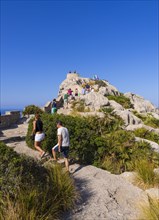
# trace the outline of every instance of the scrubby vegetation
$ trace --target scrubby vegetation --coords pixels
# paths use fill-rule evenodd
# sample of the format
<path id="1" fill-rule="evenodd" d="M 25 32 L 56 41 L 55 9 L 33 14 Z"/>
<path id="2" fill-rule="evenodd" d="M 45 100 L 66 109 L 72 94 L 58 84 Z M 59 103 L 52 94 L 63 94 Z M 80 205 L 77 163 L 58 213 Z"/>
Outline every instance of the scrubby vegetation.
<path id="1" fill-rule="evenodd" d="M 97 80 L 96 79 L 95 84 L 99 86 L 99 89 L 101 87 L 105 87 L 107 85 L 105 81 L 101 80 Z"/>
<path id="2" fill-rule="evenodd" d="M 61 211 L 67 210 L 73 206 L 75 200 L 76 194 L 75 188 L 73 183 L 68 174 L 62 170 L 61 166 L 49 166 L 46 168 L 42 166 L 32 159 L 24 156 L 19 155 L 11 149 L 10 149 L 2 143 L 0 143 L 0 192 L 1 190 L 0 199 L 0 219 L 5 220 L 11 220 L 24 219 L 28 220 L 49 219 L 57 219 Z"/>
<path id="3" fill-rule="evenodd" d="M 90 112 L 90 111 L 89 107 L 85 107 L 85 103 L 84 100 L 76 100 L 72 102 L 72 106 L 71 107 L 74 112 Z"/>
<path id="4" fill-rule="evenodd" d="M 140 129 L 136 129 L 134 132 L 135 136 L 150 140 L 151 141 L 153 141 L 159 144 L 159 135 L 154 132 L 148 130 L 144 128 L 138 128 Z"/>
<path id="5" fill-rule="evenodd" d="M 140 215 L 139 220 L 158 220 L 159 218 L 159 200 L 154 198 L 149 197 L 149 201 L 148 205 L 145 201 L 145 205 L 144 202 L 141 206 L 140 204 L 141 210 L 141 217 Z"/>
<path id="6" fill-rule="evenodd" d="M 26 106 L 23 112 L 22 112 L 24 116 L 27 115 L 39 113 L 43 113 L 43 111 L 40 107 L 33 105 L 28 105 L 30 106 Z"/>
<path id="7" fill-rule="evenodd" d="M 110 100 L 114 100 L 115 101 L 121 105 L 125 108 L 128 109 L 129 108 L 133 108 L 133 104 L 131 103 L 130 99 L 121 94 L 120 95 L 120 96 L 107 95 L 106 97 Z"/>
<path id="8" fill-rule="evenodd" d="M 150 160 L 146 160 L 148 161 L 142 159 L 142 160 L 137 161 L 135 165 L 135 169 L 137 173 L 136 183 L 140 188 L 145 189 L 155 187 L 159 187 L 159 176 L 158 174 L 154 172 L 154 165 Z"/>
<path id="9" fill-rule="evenodd" d="M 147 116 L 143 114 L 138 113 L 137 111 L 133 111 L 133 114 L 139 118 L 145 123 L 143 124 L 150 126 L 154 128 L 159 128 L 159 120 L 155 118 L 150 114 L 147 115 Z"/>
<path id="10" fill-rule="evenodd" d="M 56 121 L 61 120 L 68 129 L 70 134 L 70 156 L 79 160 L 80 163 L 85 164 L 93 164 L 98 167 L 101 167 L 110 171 L 113 173 L 121 173 L 121 172 L 134 170 L 135 165 L 135 161 L 140 158 L 147 159 L 151 158 L 153 164 L 157 167 L 157 161 L 152 159 L 157 155 L 151 149 L 150 144 L 143 142 L 136 142 L 134 133 L 130 131 L 126 131 L 122 130 L 123 120 L 119 117 L 115 115 L 110 112 L 105 111 L 105 118 L 100 118 L 96 116 L 87 117 L 71 116 L 42 114 L 42 120 L 44 123 L 44 129 L 47 135 L 42 147 L 46 150 L 51 152 L 51 148 L 56 144 L 57 140 L 57 134 Z M 31 141 L 29 136 L 30 136 L 32 128 L 32 123 L 30 123 L 27 136 L 27 142 L 30 147 L 33 147 L 33 143 Z"/>

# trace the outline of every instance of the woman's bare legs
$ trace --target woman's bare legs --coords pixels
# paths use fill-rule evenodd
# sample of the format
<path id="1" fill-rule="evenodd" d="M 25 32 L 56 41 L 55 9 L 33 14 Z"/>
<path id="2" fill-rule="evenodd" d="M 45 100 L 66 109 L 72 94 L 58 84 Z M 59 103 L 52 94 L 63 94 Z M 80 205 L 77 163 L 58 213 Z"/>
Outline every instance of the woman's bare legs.
<path id="1" fill-rule="evenodd" d="M 39 151 L 41 157 L 45 152 L 41 149 L 40 145 L 42 143 L 40 142 L 39 142 L 35 141 L 34 143 L 34 147 Z"/>

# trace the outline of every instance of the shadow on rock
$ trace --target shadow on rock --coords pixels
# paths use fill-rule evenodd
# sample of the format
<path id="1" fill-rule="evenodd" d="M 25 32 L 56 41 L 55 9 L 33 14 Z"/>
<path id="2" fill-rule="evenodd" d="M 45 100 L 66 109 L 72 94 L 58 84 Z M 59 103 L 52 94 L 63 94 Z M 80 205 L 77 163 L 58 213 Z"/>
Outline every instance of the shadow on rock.
<path id="1" fill-rule="evenodd" d="M 89 197 L 93 196 L 93 192 L 89 191 L 88 189 L 89 181 L 91 180 L 82 179 L 78 177 L 73 177 L 73 178 L 75 182 L 75 186 L 79 195 L 79 197 L 75 203 L 75 207 L 70 211 L 64 212 L 63 215 L 61 215 L 59 219 L 62 220 L 73 220 L 75 215 L 77 214 L 75 213 L 80 213 L 85 207 L 87 203 L 87 201 L 91 198 Z M 79 167 L 74 171 L 76 172 L 80 170 L 84 166 L 81 166 Z"/>

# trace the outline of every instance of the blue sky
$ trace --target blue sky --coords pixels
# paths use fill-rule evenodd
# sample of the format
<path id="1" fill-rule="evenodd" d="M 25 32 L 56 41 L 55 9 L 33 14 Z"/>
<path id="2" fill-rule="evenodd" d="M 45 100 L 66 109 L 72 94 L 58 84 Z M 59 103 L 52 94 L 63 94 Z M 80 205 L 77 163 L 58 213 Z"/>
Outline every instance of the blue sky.
<path id="1" fill-rule="evenodd" d="M 1 107 L 23 107 L 29 104 L 33 104 L 43 106 L 47 101 L 57 97 L 59 85 L 66 77 L 68 70 L 77 71 L 82 77 L 92 77 L 93 74 L 97 74 L 101 79 L 105 79 L 118 88 L 120 92 L 131 92 L 140 95 L 149 100 L 157 106 L 159 106 L 158 87 L 158 22 L 158 1 L 153 0 L 129 1 L 42 1 L 35 0 L 22 1 L 13 1 L 2 0 L 1 3 L 1 100 Z"/>

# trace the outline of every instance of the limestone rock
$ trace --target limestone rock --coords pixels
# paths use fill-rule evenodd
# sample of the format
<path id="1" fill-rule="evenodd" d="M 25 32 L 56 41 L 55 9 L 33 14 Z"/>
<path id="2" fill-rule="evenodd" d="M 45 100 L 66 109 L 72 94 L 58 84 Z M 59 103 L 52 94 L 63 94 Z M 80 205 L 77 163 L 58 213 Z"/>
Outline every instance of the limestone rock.
<path id="1" fill-rule="evenodd" d="M 149 188 L 151 189 L 147 189 L 145 192 L 152 198 L 158 199 L 159 201 L 159 188 Z"/>
<path id="2" fill-rule="evenodd" d="M 127 130 L 131 130 L 132 131 L 137 129 L 144 128 L 157 134 L 159 134 L 159 129 L 156 129 L 146 125 L 142 124 L 139 124 L 135 125 L 128 125 L 125 129 Z"/>
<path id="3" fill-rule="evenodd" d="M 74 169 L 73 176 L 77 187 L 80 191 L 81 200 L 77 205 L 75 211 L 67 214 L 69 215 L 65 215 L 65 219 L 70 219 L 75 220 L 79 219 L 84 220 L 84 219 L 93 220 L 101 219 L 102 220 L 106 219 L 115 220 L 138 219 L 140 212 L 138 203 L 148 201 L 147 194 L 141 189 L 133 185 L 124 179 L 119 175 L 114 175 L 108 172 L 98 168 L 91 166 L 77 166 L 73 165 L 71 169 Z"/>
<path id="4" fill-rule="evenodd" d="M 150 144 L 150 145 L 155 152 L 159 153 L 159 145 L 155 142 L 145 139 L 139 137 L 135 137 L 136 141 L 144 141 Z"/>
<path id="5" fill-rule="evenodd" d="M 101 94 L 105 96 L 108 95 L 114 95 L 115 96 L 120 95 L 120 93 L 117 89 L 117 88 L 112 85 L 107 81 L 106 83 L 105 81 L 106 85 L 107 86 L 99 88 L 99 94 Z"/>
<path id="6" fill-rule="evenodd" d="M 110 107 L 114 108 L 113 109 L 121 111 L 124 110 L 123 106 L 118 103 L 117 102 L 113 100 L 109 100 Z"/>
<path id="7" fill-rule="evenodd" d="M 125 172 L 119 175 L 126 180 L 131 183 L 134 183 L 137 175 L 136 174 L 135 172 Z"/>
<path id="8" fill-rule="evenodd" d="M 107 98 L 102 95 L 95 92 L 91 92 L 85 95 L 83 95 L 81 99 L 85 101 L 85 105 L 91 108 L 91 110 L 95 110 L 95 111 L 100 109 L 102 107 L 109 105 L 109 102 Z"/>
<path id="9" fill-rule="evenodd" d="M 140 119 L 131 113 L 130 111 L 126 110 L 116 110 L 116 108 L 113 112 L 119 116 L 124 120 L 126 126 L 129 125 L 137 125 L 141 123 L 142 123 L 141 119 Z"/>
<path id="10" fill-rule="evenodd" d="M 149 101 L 144 99 L 143 97 L 133 94 L 129 92 L 130 93 L 125 93 L 124 96 L 130 99 L 131 103 L 134 105 L 134 109 L 138 112 L 141 113 L 156 112 L 157 112 L 157 110 L 155 106 Z"/>

